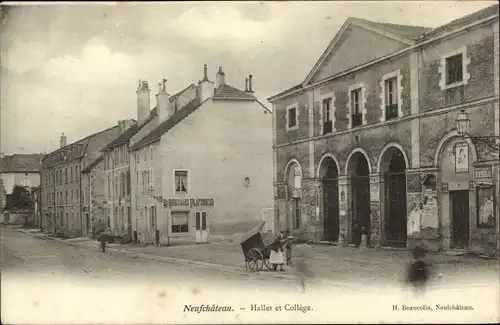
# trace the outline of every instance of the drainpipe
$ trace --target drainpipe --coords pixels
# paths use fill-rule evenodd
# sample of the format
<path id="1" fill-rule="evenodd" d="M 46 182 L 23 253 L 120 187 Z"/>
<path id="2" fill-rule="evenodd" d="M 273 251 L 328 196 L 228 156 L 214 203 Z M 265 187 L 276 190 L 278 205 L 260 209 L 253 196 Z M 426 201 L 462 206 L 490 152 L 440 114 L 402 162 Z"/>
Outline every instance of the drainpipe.
<path id="1" fill-rule="evenodd" d="M 80 237 L 83 237 L 83 217 L 82 202 L 81 198 L 82 194 L 82 181 L 81 174 L 82 160 L 80 157 L 80 160 L 78 162 L 79 165 L 77 170 L 79 171 L 78 175 L 77 175 L 79 182 L 79 194 L 78 198 L 80 209 Z"/>

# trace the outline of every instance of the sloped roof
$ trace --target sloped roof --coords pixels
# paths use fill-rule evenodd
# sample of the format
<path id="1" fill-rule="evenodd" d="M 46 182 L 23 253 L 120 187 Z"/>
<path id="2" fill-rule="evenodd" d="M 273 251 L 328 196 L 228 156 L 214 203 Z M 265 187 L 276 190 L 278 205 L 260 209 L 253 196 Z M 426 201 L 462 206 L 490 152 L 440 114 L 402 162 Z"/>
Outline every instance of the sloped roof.
<path id="1" fill-rule="evenodd" d="M 96 166 L 101 162 L 103 161 L 103 157 L 105 156 L 101 154 L 101 155 L 84 168 L 81 172 L 82 173 L 87 173 L 89 172 Z"/>
<path id="2" fill-rule="evenodd" d="M 102 149 L 101 151 L 106 151 L 106 150 L 114 148 L 123 144 L 124 144 L 128 143 L 130 139 L 134 134 L 140 130 L 140 128 L 137 123 L 135 123 L 127 129 L 120 135 Z M 146 124 L 145 122 L 141 127 Z"/>
<path id="3" fill-rule="evenodd" d="M 362 21 L 373 26 L 374 27 L 388 32 L 399 36 L 403 38 L 415 41 L 419 39 L 424 33 L 429 31 L 433 28 L 427 27 L 408 25 L 403 25 L 371 21 L 369 20 L 360 18 L 356 18 L 356 20 Z"/>
<path id="4" fill-rule="evenodd" d="M 43 154 L 14 154 L 5 156 L 0 160 L 0 171 L 4 173 L 19 173 L 36 172 L 40 172 L 41 168 L 41 161 L 43 157 Z"/>
<path id="5" fill-rule="evenodd" d="M 212 99 L 219 100 L 254 100 L 257 98 L 250 93 L 245 92 L 226 84 L 222 84 L 215 90 L 215 94 L 212 97 Z"/>
<path id="6" fill-rule="evenodd" d="M 442 25 L 427 32 L 422 36 L 421 41 L 423 41 L 438 35 L 464 26 L 474 22 L 494 15 L 498 15 L 499 11 L 499 6 L 497 3 L 496 5 L 490 6 L 470 14 L 454 20 L 446 24 Z"/>
<path id="7" fill-rule="evenodd" d="M 186 88 L 185 88 L 177 93 L 171 96 L 170 96 L 169 100 L 170 102 L 174 102 L 178 97 L 191 87 L 196 85 L 193 84 L 188 85 Z"/>
<path id="8" fill-rule="evenodd" d="M 201 103 L 199 98 L 196 98 L 187 104 L 181 109 L 176 112 L 169 118 L 154 129 L 148 134 L 131 147 L 132 150 L 135 150 L 147 145 L 155 142 L 159 140 L 163 134 L 169 131 L 173 127 L 185 118 L 199 107 Z"/>
<path id="9" fill-rule="evenodd" d="M 458 19 L 434 29 L 426 27 L 375 22 L 366 19 L 358 18 L 348 18 L 337 34 L 303 82 L 301 84 L 294 86 L 266 99 L 269 101 L 275 100 L 276 98 L 301 90 L 314 74 L 328 54 L 336 40 L 339 36 L 350 24 L 358 22 L 368 25 L 376 29 L 381 30 L 408 40 L 413 44 L 418 45 L 418 43 L 441 34 L 461 27 L 471 23 L 497 14 L 498 16 L 499 5 L 497 4 Z"/>

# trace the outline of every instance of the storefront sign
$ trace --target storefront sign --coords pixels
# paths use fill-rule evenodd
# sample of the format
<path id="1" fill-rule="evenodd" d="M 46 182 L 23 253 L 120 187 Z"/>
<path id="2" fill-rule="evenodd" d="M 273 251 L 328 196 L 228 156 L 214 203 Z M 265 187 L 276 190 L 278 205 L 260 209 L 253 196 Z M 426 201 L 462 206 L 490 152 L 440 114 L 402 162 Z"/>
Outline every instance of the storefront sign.
<path id="1" fill-rule="evenodd" d="M 185 207 L 187 208 L 203 206 L 214 206 L 214 199 L 212 198 L 184 198 L 182 199 L 163 199 L 163 203 L 164 207 L 170 207 L 168 208 L 177 207 Z"/>
<path id="2" fill-rule="evenodd" d="M 480 168 L 475 168 L 475 173 L 474 173 L 476 181 L 477 179 L 488 178 L 492 178 L 492 168 L 490 167 L 482 167 Z"/>

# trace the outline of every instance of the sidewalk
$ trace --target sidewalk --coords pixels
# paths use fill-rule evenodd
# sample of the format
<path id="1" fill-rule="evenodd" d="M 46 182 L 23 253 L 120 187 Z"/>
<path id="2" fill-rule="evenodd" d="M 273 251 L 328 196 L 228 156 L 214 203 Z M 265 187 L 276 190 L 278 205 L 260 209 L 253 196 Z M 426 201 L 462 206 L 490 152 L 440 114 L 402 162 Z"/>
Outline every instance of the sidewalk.
<path id="1" fill-rule="evenodd" d="M 304 258 L 315 278 L 320 279 L 341 281 L 354 279 L 362 283 L 393 284 L 402 280 L 406 268 L 412 259 L 410 252 L 405 251 L 369 248 L 363 249 L 352 247 L 343 247 L 327 245 L 295 245 L 292 250 L 293 262 Z M 241 247 L 238 243 L 221 242 L 212 244 L 190 245 L 163 247 L 156 246 L 108 244 L 106 249 L 111 252 L 119 252 L 124 254 L 153 259 L 218 268 L 222 271 L 251 272 L 250 270 L 245 270 L 245 263 Z M 427 260 L 435 266 L 435 274 L 443 273 L 447 274 L 446 278 L 456 278 L 465 274 L 470 276 L 484 268 L 497 272 L 498 260 L 490 260 L 480 259 L 469 255 L 457 256 L 449 256 L 441 254 L 429 254 Z M 54 239 L 69 244 L 99 251 L 99 242 L 84 237 L 64 240 Z M 259 273 L 277 277 L 286 278 L 294 277 L 298 274 L 293 263 L 284 273 L 269 272 L 266 268 Z M 29 233 L 38 237 L 46 236 L 41 233 Z M 26 233 L 30 231 L 18 230 Z"/>

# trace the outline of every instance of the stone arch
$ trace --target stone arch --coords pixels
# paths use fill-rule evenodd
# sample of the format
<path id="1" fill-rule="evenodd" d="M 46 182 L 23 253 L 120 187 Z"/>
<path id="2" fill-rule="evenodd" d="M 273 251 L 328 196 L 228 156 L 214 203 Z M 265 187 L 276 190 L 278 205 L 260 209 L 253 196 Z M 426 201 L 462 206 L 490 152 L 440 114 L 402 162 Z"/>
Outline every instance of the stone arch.
<path id="1" fill-rule="evenodd" d="M 325 153 L 321 158 L 318 164 L 317 169 L 317 176 L 318 180 L 322 175 L 323 171 L 323 164 L 325 160 L 330 159 L 334 162 L 338 175 L 340 175 L 340 166 L 338 161 L 335 156 L 329 153 Z"/>
<path id="2" fill-rule="evenodd" d="M 434 158 L 434 166 L 437 167 L 441 167 L 439 163 L 442 151 L 445 146 L 452 138 L 456 137 L 460 137 L 460 136 L 456 130 L 451 130 L 453 131 L 448 132 L 440 141 L 437 147 Z M 476 148 L 472 141 L 468 138 L 463 138 L 467 143 L 468 144 L 470 149 L 471 149 L 472 161 L 476 162 L 478 159 L 477 149 Z"/>
<path id="3" fill-rule="evenodd" d="M 285 169 L 284 176 L 284 180 L 287 184 L 289 175 L 290 167 L 293 166 L 295 164 L 298 166 L 301 174 L 301 177 L 303 177 L 303 172 L 302 167 L 299 162 L 296 158 L 291 158 L 287 163 Z"/>
<path id="4" fill-rule="evenodd" d="M 399 150 L 403 156 L 405 163 L 407 169 L 410 168 L 410 165 L 408 157 L 406 152 L 402 145 L 398 143 L 394 142 L 389 142 L 391 143 L 386 144 L 381 151 L 378 157 L 377 166 L 377 171 L 378 173 L 382 173 L 388 170 L 388 166 L 390 161 L 390 159 L 384 159 L 386 158 L 386 154 L 388 154 L 392 157 L 392 153 L 396 151 L 394 150 Z"/>
<path id="5" fill-rule="evenodd" d="M 349 154 L 346 160 L 345 169 L 345 175 L 349 175 L 350 166 L 352 157 L 357 153 L 363 154 L 365 158 L 368 165 L 368 170 L 370 175 L 372 172 L 372 170 L 371 161 L 368 154 L 364 149 L 360 148 L 354 148 Z"/>

